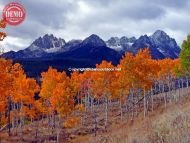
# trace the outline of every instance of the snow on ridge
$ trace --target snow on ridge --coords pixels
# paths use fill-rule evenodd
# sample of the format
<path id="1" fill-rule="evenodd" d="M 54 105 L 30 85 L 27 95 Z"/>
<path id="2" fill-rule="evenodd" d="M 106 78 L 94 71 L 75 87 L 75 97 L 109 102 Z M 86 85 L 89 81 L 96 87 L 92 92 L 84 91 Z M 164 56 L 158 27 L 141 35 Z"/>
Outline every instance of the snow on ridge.
<path id="1" fill-rule="evenodd" d="M 32 44 L 28 49 L 31 51 L 35 51 L 39 49 L 39 47 L 34 44 Z"/>
<path id="2" fill-rule="evenodd" d="M 53 47 L 51 48 L 43 50 L 47 53 L 55 53 L 61 51 L 62 47 Z"/>

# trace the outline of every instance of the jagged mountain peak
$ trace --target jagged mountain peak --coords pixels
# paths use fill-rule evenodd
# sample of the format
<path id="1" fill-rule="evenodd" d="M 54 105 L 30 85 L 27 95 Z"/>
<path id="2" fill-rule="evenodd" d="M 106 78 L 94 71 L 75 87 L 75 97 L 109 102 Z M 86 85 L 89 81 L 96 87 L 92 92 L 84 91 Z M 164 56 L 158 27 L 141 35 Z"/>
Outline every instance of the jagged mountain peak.
<path id="1" fill-rule="evenodd" d="M 120 41 L 128 41 L 130 39 L 128 37 L 124 36 L 123 35 L 120 39 Z"/>
<path id="2" fill-rule="evenodd" d="M 150 47 L 149 48 L 151 52 L 153 57 L 158 59 L 162 57 L 163 58 L 177 58 L 179 56 L 180 50 L 180 49 L 175 40 L 175 39 L 172 38 L 163 31 L 161 30 L 156 30 L 151 36 L 143 35 L 145 36 L 140 36 L 135 42 L 132 46 L 133 51 L 136 52 L 141 48 L 148 47 Z"/>
<path id="3" fill-rule="evenodd" d="M 42 37 L 45 38 L 57 38 L 53 36 L 55 35 L 51 34 L 46 34 Z"/>
<path id="4" fill-rule="evenodd" d="M 134 43 L 138 42 L 139 43 L 151 43 L 151 38 L 147 35 L 146 34 L 141 36 L 140 35 L 139 39 L 137 39 Z M 142 48 L 142 47 L 141 46 L 141 48 Z"/>
<path id="5" fill-rule="evenodd" d="M 168 36 L 167 33 L 162 30 L 157 30 L 151 35 L 156 36 Z"/>
<path id="6" fill-rule="evenodd" d="M 170 36 L 165 32 L 161 30 L 158 30 L 154 32 L 150 37 L 154 39 L 154 40 L 161 41 L 161 42 L 164 41 L 169 41 L 174 38 L 170 38 Z"/>
<path id="7" fill-rule="evenodd" d="M 47 49 L 59 47 L 59 48 L 65 45 L 65 43 L 66 43 L 64 39 L 58 38 L 56 37 L 52 34 L 46 34 L 42 37 L 40 37 L 35 40 L 29 47 L 30 49 L 33 45 L 33 47 L 35 46 L 43 49 Z"/>
<path id="8" fill-rule="evenodd" d="M 137 40 L 136 37 L 133 36 L 133 37 L 128 38 L 128 41 L 132 43 L 133 43 Z"/>
<path id="9" fill-rule="evenodd" d="M 115 45 L 115 46 L 119 44 L 120 42 L 120 41 L 119 37 L 112 37 L 106 42 L 109 43 L 111 45 Z"/>
<path id="10" fill-rule="evenodd" d="M 98 35 L 94 34 L 91 35 L 85 39 L 83 40 L 82 45 L 84 46 L 85 45 L 90 46 L 94 46 L 99 47 L 106 46 L 105 42 L 103 42 L 105 41 L 101 39 Z"/>
<path id="11" fill-rule="evenodd" d="M 114 37 L 112 37 L 108 40 L 120 40 L 120 38 L 116 36 Z"/>

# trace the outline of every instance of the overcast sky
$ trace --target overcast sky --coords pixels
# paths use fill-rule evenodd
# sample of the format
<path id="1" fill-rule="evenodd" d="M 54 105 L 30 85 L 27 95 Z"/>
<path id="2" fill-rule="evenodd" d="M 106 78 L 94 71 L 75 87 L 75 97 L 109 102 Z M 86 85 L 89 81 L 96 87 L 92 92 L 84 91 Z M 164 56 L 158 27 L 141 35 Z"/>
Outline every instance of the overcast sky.
<path id="1" fill-rule="evenodd" d="M 180 45 L 190 31 L 190 0 L 117 0 L 13 0 L 21 3 L 25 7 L 27 14 L 26 20 L 20 26 L 8 26 L 5 30 L 9 36 L 0 44 L 4 47 L 6 51 L 13 50 L 17 51 L 17 50 L 25 48 L 31 44 L 35 39 L 46 34 L 53 34 L 66 40 L 67 41 L 73 39 L 83 39 L 92 34 L 98 34 L 102 39 L 107 40 L 113 36 L 119 36 L 117 37 L 125 36 L 129 37 L 134 36 L 138 37 L 145 34 L 150 35 L 158 29 L 163 30 L 176 40 L 179 45 Z M 9 0 L 0 0 L 0 9 L 2 12 L 3 6 L 11 1 Z"/>

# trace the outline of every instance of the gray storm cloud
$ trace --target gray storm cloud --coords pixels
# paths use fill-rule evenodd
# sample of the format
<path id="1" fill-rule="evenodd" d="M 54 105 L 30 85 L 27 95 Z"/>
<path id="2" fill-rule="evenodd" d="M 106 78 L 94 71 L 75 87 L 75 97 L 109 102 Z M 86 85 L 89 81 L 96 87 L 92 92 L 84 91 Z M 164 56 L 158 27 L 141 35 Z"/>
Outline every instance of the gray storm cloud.
<path id="1" fill-rule="evenodd" d="M 27 17 L 25 21 L 20 25 L 16 27 L 12 27 L 10 26 L 5 30 L 9 35 L 6 41 L 3 43 L 7 51 L 10 50 L 17 50 L 25 48 L 34 40 L 40 36 L 42 36 L 47 33 L 52 33 L 56 36 L 61 37 L 67 40 L 76 39 L 82 39 L 92 34 L 97 34 L 105 40 L 106 40 L 112 36 L 135 36 L 137 37 L 143 34 L 149 34 L 153 33 L 156 29 L 161 29 L 168 33 L 171 36 L 175 38 L 179 45 L 181 44 L 182 40 L 186 38 L 186 37 L 189 32 L 190 18 L 189 14 L 190 10 L 190 2 L 187 0 L 180 1 L 168 0 L 156 0 L 152 1 L 148 0 L 135 0 L 131 1 L 127 0 L 98 0 L 94 1 L 90 0 L 56 0 L 52 1 L 42 0 L 27 0 L 23 1 L 19 0 L 14 0 L 23 4 L 27 12 Z M 0 3 L 1 11 L 5 4 L 6 4 L 12 1 L 8 0 L 1 0 Z M 13 39 L 16 42 L 12 42 Z"/>

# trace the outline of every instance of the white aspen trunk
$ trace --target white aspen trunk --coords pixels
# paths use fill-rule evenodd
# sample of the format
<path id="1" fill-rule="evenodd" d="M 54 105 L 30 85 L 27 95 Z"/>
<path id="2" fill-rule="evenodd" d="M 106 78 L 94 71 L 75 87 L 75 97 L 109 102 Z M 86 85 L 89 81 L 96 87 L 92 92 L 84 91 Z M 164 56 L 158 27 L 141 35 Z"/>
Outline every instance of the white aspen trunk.
<path id="1" fill-rule="evenodd" d="M 91 99 L 90 102 L 91 100 L 90 104 L 91 102 L 91 112 L 93 112 L 93 103 L 94 105 L 93 101 L 94 103 L 93 99 L 94 101 L 93 97 L 89 98 Z"/>
<path id="2" fill-rule="evenodd" d="M 87 89 L 88 87 L 87 92 L 88 90 L 87 95 L 88 95 L 87 98 L 87 108 L 91 107 L 90 106 L 90 91 L 89 86 L 90 88 L 90 82 L 88 78 L 88 84 Z"/>
<path id="3" fill-rule="evenodd" d="M 167 106 L 167 90 L 165 93 L 165 86 L 163 82 L 163 91 L 164 97 L 164 101 L 165 109 Z"/>
<path id="4" fill-rule="evenodd" d="M 161 81 L 159 81 L 159 84 L 160 88 L 159 89 L 159 93 L 162 93 L 163 91 L 163 85 L 161 85 Z M 155 86 L 155 88 L 156 88 L 156 87 Z"/>
<path id="5" fill-rule="evenodd" d="M 95 105 L 96 104 L 97 107 L 97 102 L 95 98 L 93 98 L 92 110 L 93 109 L 94 111 Z M 95 99 L 95 103 L 94 102 Z"/>
<path id="6" fill-rule="evenodd" d="M 53 126 L 53 116 L 52 118 L 53 113 L 50 113 L 50 126 L 51 130 Z"/>
<path id="7" fill-rule="evenodd" d="M 100 99 L 98 97 L 98 106 L 100 103 Z"/>
<path id="8" fill-rule="evenodd" d="M 108 118 L 108 99 L 109 98 L 105 97 L 106 101 L 105 114 L 105 128 L 107 128 Z"/>
<path id="9" fill-rule="evenodd" d="M 164 86 L 164 82 L 161 82 L 162 86 L 161 84 L 162 87 L 161 92 L 160 96 L 161 94 L 161 97 L 164 97 L 165 87 Z M 163 98 L 161 98 L 158 100 L 162 103 L 163 102 Z"/>
<path id="10" fill-rule="evenodd" d="M 184 81 L 182 77 L 181 81 L 182 83 L 182 96 L 184 96 L 184 84 L 183 86 Z"/>
<path id="11" fill-rule="evenodd" d="M 177 100 L 180 100 L 180 93 L 181 95 L 180 88 L 180 79 L 178 79 L 178 88 L 179 86 L 178 91 L 179 89 L 178 94 L 179 92 L 178 96 L 179 94 L 179 99 Z"/>
<path id="12" fill-rule="evenodd" d="M 171 83 L 169 78 L 168 87 L 168 97 L 170 98 L 169 102 L 170 100 L 170 103 L 172 103 L 172 99 L 171 88 Z"/>
<path id="13" fill-rule="evenodd" d="M 186 77 L 186 83 L 187 89 L 189 86 L 189 84 L 188 77 Z"/>
<path id="14" fill-rule="evenodd" d="M 79 96 L 79 90 L 77 90 L 77 103 L 79 104 L 80 103 Z"/>
<path id="15" fill-rule="evenodd" d="M 21 100 L 20 114 L 21 112 L 20 119 L 20 142 L 22 142 L 23 137 L 22 132 L 24 131 L 22 131 L 23 117 L 23 112 L 22 114 L 23 110 L 22 111 L 23 107 L 23 102 Z"/>
<path id="16" fill-rule="evenodd" d="M 15 107 L 16 108 L 15 113 L 16 117 L 15 115 L 16 120 L 15 125 L 16 123 L 15 127 L 16 125 L 16 129 L 15 133 L 17 136 L 17 133 L 19 125 L 19 121 L 18 110 L 18 104 L 16 104 Z"/>
<path id="17" fill-rule="evenodd" d="M 146 116 L 146 97 L 145 88 L 144 91 L 144 119 Z"/>
<path id="18" fill-rule="evenodd" d="M 15 108 L 15 103 L 12 103 L 12 110 L 13 114 L 12 121 L 12 128 L 13 132 L 12 130 L 13 135 L 15 135 L 15 115 L 16 117 L 15 112 L 16 109 Z"/>
<path id="19" fill-rule="evenodd" d="M 8 118 L 7 116 L 8 120 L 8 135 L 11 136 L 11 108 L 10 110 L 11 106 L 11 98 L 10 95 L 7 99 L 8 103 L 7 107 L 8 111 L 7 113 L 9 114 L 7 114 Z"/>
<path id="20" fill-rule="evenodd" d="M 90 106 L 90 99 L 89 90 L 88 90 L 87 103 L 87 110 Z"/>
<path id="21" fill-rule="evenodd" d="M 120 115 L 121 121 L 123 119 L 123 115 L 122 104 L 122 94 L 120 90 Z"/>
<path id="22" fill-rule="evenodd" d="M 97 117 L 96 113 L 95 108 L 93 108 L 94 121 L 94 136 L 96 137 L 97 124 L 97 118 L 96 115 Z"/>
<path id="23" fill-rule="evenodd" d="M 127 100 L 128 100 L 126 96 L 125 99 L 125 110 L 127 113 L 128 116 L 128 107 Z"/>
<path id="24" fill-rule="evenodd" d="M 87 95 L 85 93 L 85 113 L 87 110 Z"/>
<path id="25" fill-rule="evenodd" d="M 153 88 L 151 86 L 151 95 L 152 107 L 152 113 L 154 110 L 154 101 L 153 92 Z"/>
<path id="26" fill-rule="evenodd" d="M 166 109 L 167 106 L 167 100 L 168 92 L 165 92 L 164 95 L 164 103 Z"/>
<path id="27" fill-rule="evenodd" d="M 80 94 L 81 92 L 80 99 L 80 103 L 83 104 L 83 97 L 81 91 Z"/>
<path id="28" fill-rule="evenodd" d="M 134 89 L 132 87 L 131 91 L 132 89 L 132 108 L 131 106 L 132 110 L 131 115 L 131 120 L 135 119 L 134 118 Z"/>
<path id="29" fill-rule="evenodd" d="M 60 141 L 59 139 L 60 137 L 60 127 L 61 129 L 60 125 L 61 127 L 60 122 L 60 117 L 58 117 L 58 121 L 57 134 L 57 143 L 61 142 Z"/>

